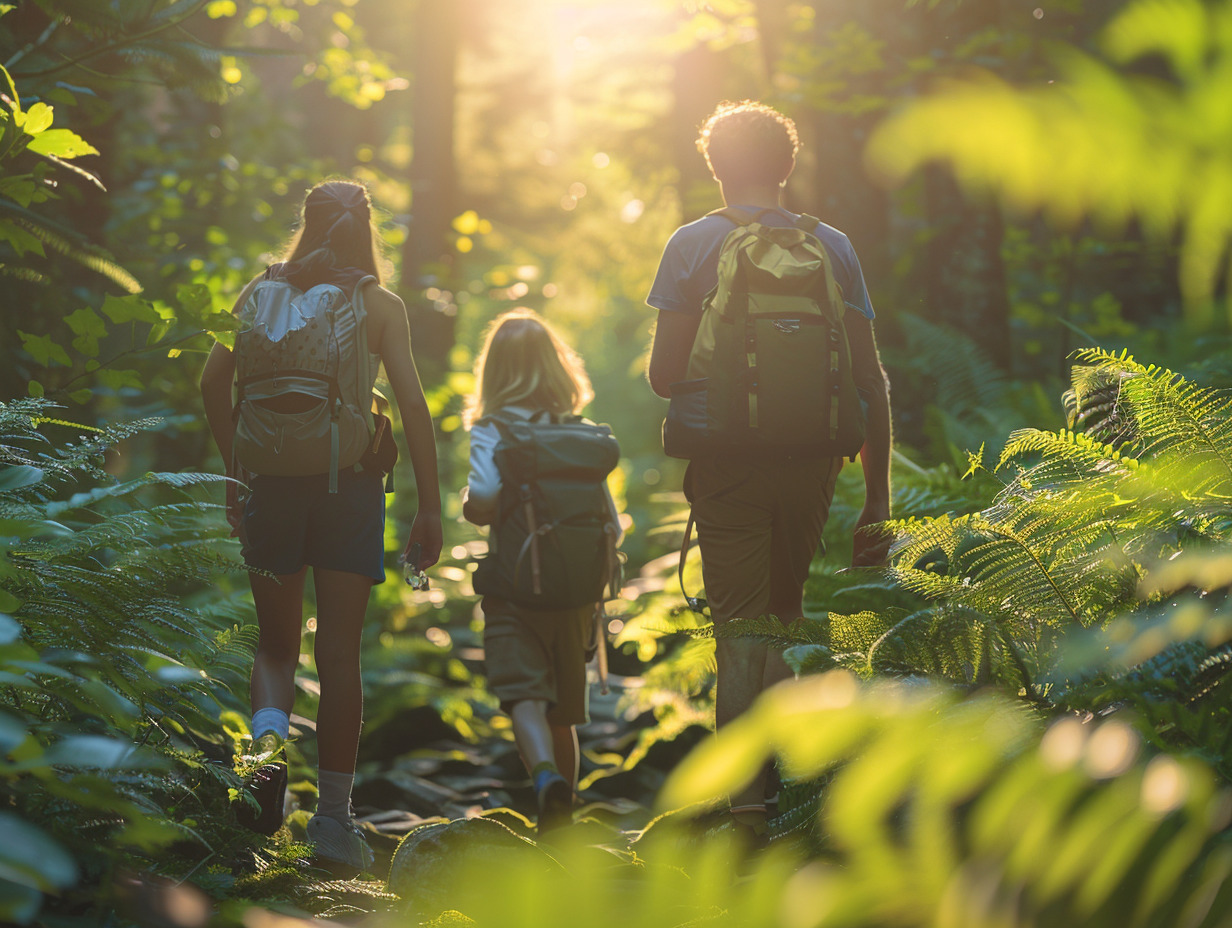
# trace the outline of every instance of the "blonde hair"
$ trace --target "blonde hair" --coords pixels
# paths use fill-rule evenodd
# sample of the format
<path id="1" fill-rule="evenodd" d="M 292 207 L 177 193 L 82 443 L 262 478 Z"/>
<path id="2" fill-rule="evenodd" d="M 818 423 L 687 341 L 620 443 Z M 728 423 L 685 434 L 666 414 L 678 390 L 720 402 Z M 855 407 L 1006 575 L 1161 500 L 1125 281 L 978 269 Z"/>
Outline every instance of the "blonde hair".
<path id="1" fill-rule="evenodd" d="M 555 415 L 576 414 L 593 399 L 593 391 L 582 360 L 539 315 L 529 309 L 520 308 L 505 313 L 495 319 L 488 329 L 475 368 L 476 389 L 469 399 L 463 418 L 468 430 L 477 420 L 502 408 L 514 405 L 547 410 Z"/>

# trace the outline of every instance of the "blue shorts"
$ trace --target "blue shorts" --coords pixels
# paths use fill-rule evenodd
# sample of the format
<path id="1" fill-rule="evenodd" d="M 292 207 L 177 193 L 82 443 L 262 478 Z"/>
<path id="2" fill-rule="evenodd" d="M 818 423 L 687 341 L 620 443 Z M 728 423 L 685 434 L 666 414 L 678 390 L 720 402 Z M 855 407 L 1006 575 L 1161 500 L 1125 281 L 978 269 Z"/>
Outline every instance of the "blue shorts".
<path id="1" fill-rule="evenodd" d="M 306 566 L 356 573 L 384 582 L 384 492 L 382 476 L 375 473 L 347 471 L 340 472 L 337 494 L 328 493 L 328 474 L 304 476 L 254 476 L 250 482 L 251 493 L 246 500 L 240 532 L 243 558 L 249 567 L 281 575 L 293 574 Z"/>

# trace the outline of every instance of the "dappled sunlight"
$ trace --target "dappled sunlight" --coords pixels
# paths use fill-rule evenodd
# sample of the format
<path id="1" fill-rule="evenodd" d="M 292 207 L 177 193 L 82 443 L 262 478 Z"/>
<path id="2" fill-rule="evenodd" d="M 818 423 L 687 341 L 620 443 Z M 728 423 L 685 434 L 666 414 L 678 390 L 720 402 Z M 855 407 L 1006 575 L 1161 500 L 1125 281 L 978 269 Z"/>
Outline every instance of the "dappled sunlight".
<path id="1" fill-rule="evenodd" d="M 1232 297 L 1232 0 L 1132 0 L 1012 4 L 951 0 L 466 0 L 33 0 L 0 4 L 0 718 L 0 923 L 478 928 L 839 928 L 1217 926 L 1232 918 L 1232 612 Z M 336 541 L 359 524 L 357 507 L 261 567 L 252 551 L 314 512 L 300 495 L 262 540 L 242 494 L 277 473 L 233 479 L 234 362 L 249 357 L 243 311 L 262 276 L 307 296 L 283 277 L 309 225 L 304 191 L 340 178 L 364 201 L 375 247 L 352 255 L 363 210 L 349 199 L 302 260 L 331 272 L 375 271 L 381 285 L 344 293 L 369 352 L 323 338 L 306 349 L 384 362 L 376 383 L 399 454 L 370 542 L 371 563 L 342 636 L 327 567 L 305 541 Z M 587 521 L 525 515 L 544 479 L 496 436 L 488 462 L 471 413 L 488 325 L 510 311 L 538 314 L 583 361 L 595 396 L 574 411 L 611 429 L 606 477 L 589 479 Z M 541 653 L 562 625 L 522 642 L 535 692 L 509 695 L 495 611 L 526 590 L 476 592 L 503 556 L 553 589 L 615 570 L 585 556 L 596 536 L 621 537 L 619 581 L 571 607 L 568 701 Z M 733 220 L 705 214 L 732 202 L 818 217 L 825 226 L 759 213 L 753 239 L 817 243 L 804 267 L 826 300 L 710 280 Z M 751 423 L 738 444 L 669 457 L 662 439 L 677 368 L 707 377 L 705 422 Z M 731 323 L 710 360 L 687 312 L 790 298 L 810 306 Z M 795 446 L 827 404 L 845 427 L 842 460 L 815 469 Z M 771 409 L 805 491 L 760 478 L 772 454 L 752 441 Z M 723 100 L 767 103 L 795 126 L 736 103 L 728 149 L 698 150 L 698 131 Z M 296 593 L 295 561 L 314 567 L 300 604 L 257 618 L 251 589 Z M 712 517 L 754 485 L 781 494 L 774 515 Z M 489 462 L 507 491 L 492 515 L 462 497 Z M 314 453 L 340 477 L 362 477 L 333 454 L 329 416 L 320 416 Z M 375 466 L 366 382 L 350 439 Z M 821 539 L 810 563 L 784 520 L 808 514 Z M 354 695 L 341 726 L 331 714 L 331 675 Z M 759 477 L 707 488 L 710 464 Z M 422 573 L 403 564 L 440 542 L 440 558 Z M 552 742 L 527 747 L 528 707 Z M 500 541 L 525 516 L 525 545 Z M 270 365 L 277 400 L 290 367 Z M 580 724 L 557 724 L 567 700 Z"/>

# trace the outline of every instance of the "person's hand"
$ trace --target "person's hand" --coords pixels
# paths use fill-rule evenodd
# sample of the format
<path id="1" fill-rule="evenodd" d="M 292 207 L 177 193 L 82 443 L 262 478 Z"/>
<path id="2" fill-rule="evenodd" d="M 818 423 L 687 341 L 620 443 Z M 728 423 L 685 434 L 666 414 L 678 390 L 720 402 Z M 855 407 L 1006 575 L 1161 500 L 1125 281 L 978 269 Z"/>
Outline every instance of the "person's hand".
<path id="1" fill-rule="evenodd" d="M 240 491 L 240 485 L 236 480 L 232 479 L 226 482 L 226 503 L 225 514 L 226 520 L 231 527 L 231 537 L 238 537 L 243 518 L 244 507 Z"/>
<path id="2" fill-rule="evenodd" d="M 418 563 L 412 566 L 421 571 L 425 570 L 436 564 L 439 559 L 443 543 L 441 516 L 436 513 L 418 513 L 414 519 L 403 554 L 404 560 L 414 544 L 420 544 L 420 554 Z"/>
<path id="3" fill-rule="evenodd" d="M 853 539 L 852 567 L 883 567 L 887 565 L 888 553 L 892 540 L 892 535 L 877 527 L 879 523 L 889 520 L 890 515 L 888 505 L 866 502 L 855 528 Z"/>

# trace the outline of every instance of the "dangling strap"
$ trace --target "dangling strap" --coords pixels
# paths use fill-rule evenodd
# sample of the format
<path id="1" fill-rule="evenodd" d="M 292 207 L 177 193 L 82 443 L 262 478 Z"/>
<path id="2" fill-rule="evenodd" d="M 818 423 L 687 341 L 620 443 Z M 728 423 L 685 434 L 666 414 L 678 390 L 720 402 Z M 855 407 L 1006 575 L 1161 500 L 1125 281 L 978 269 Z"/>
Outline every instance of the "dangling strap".
<path id="1" fill-rule="evenodd" d="M 528 551 L 531 557 L 532 591 L 534 595 L 542 595 L 539 537 L 553 529 L 552 523 L 538 527 L 529 487 L 523 486 L 521 492 L 527 524 L 528 534 L 515 562 L 514 572 L 515 582 L 520 573 L 523 561 Z"/>
<path id="2" fill-rule="evenodd" d="M 694 510 L 698 499 L 692 499 L 688 518 L 681 546 L 678 567 L 678 579 L 682 594 L 690 610 L 699 615 L 709 608 L 708 602 L 703 596 L 693 597 L 689 596 L 685 588 L 684 573 L 687 556 L 690 549 L 692 532 L 696 521 Z M 703 500 L 717 499 L 739 488 L 753 476 L 751 469 L 748 474 L 727 487 L 701 498 Z M 691 467 L 686 473 L 686 482 L 691 478 Z"/>
<path id="3" fill-rule="evenodd" d="M 597 667 L 601 694 L 607 696 L 610 692 L 608 681 L 608 661 L 606 635 L 607 627 L 607 616 L 604 602 L 600 601 L 596 606 L 594 617 L 594 632 L 596 639 L 596 649 Z"/>
<path id="4" fill-rule="evenodd" d="M 533 504 L 529 499 L 525 503 L 525 508 L 528 526 L 531 530 L 528 540 L 530 544 L 532 579 L 532 590 L 535 595 L 540 595 L 542 591 L 541 584 L 541 571 L 540 552 L 538 540 L 540 532 L 535 525 L 535 518 Z M 545 525 L 545 532 L 549 527 Z"/>
<path id="5" fill-rule="evenodd" d="M 338 493 L 340 449 L 339 428 L 337 420 L 337 405 L 331 417 L 330 430 L 330 457 L 329 484 L 328 493 L 333 494 Z"/>
<path id="6" fill-rule="evenodd" d="M 701 596 L 695 597 L 689 596 L 685 588 L 684 575 L 685 566 L 691 543 L 691 539 L 695 518 L 694 513 L 691 507 L 680 551 L 678 567 L 678 578 L 681 591 L 690 610 L 699 615 L 703 614 L 708 607 L 708 602 Z"/>
<path id="7" fill-rule="evenodd" d="M 623 571 L 619 553 L 617 549 L 617 541 L 620 531 L 619 526 L 610 522 L 605 525 L 605 531 L 609 573 L 607 585 L 609 600 L 619 597 L 623 583 Z"/>

